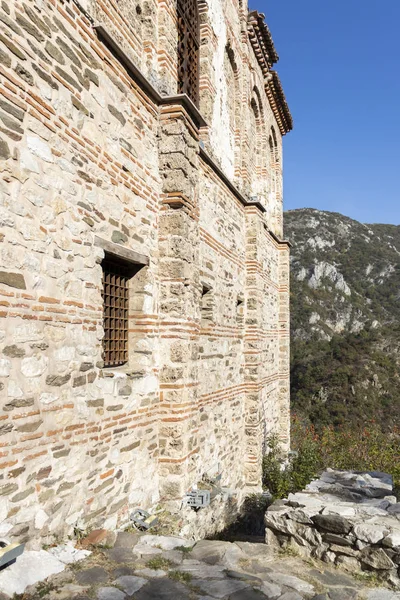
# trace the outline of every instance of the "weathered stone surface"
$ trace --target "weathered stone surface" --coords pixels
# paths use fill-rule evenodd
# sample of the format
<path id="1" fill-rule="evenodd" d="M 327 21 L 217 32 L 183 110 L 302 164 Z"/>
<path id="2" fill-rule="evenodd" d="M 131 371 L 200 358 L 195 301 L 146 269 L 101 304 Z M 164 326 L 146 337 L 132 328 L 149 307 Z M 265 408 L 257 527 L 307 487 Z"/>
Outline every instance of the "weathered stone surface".
<path id="1" fill-rule="evenodd" d="M 224 568 L 223 566 L 213 565 L 208 565 L 195 560 L 184 560 L 182 564 L 176 568 L 177 570 L 185 573 L 189 573 L 193 577 L 201 579 L 207 579 L 205 578 L 216 579 L 220 579 L 224 578 L 224 573 L 223 575 Z"/>
<path id="2" fill-rule="evenodd" d="M 223 580 L 196 580 L 196 586 L 198 586 L 202 592 L 211 595 L 216 598 L 224 598 L 225 596 L 229 596 L 236 592 L 250 588 L 249 584 L 238 580 L 230 579 L 225 579 Z"/>
<path id="3" fill-rule="evenodd" d="M 318 514 L 312 517 L 312 521 L 320 528 L 327 531 L 340 534 L 348 534 L 351 530 L 351 523 L 346 519 L 338 515 L 324 515 Z"/>
<path id="4" fill-rule="evenodd" d="M 354 526 L 354 533 L 357 538 L 368 543 L 372 544 L 376 544 L 382 540 L 389 532 L 388 530 L 383 527 L 383 525 L 376 525 L 367 523 L 363 523 Z"/>
<path id="5" fill-rule="evenodd" d="M 157 579 L 152 580 L 135 593 L 135 600 L 153 600 L 156 598 L 160 600 L 191 600 L 191 594 L 189 589 L 180 583 L 166 579 Z"/>
<path id="6" fill-rule="evenodd" d="M 395 564 L 393 562 L 388 556 L 383 549 L 379 548 L 373 549 L 369 547 L 363 549 L 360 553 L 360 558 L 361 562 L 375 569 L 380 570 L 387 570 L 395 568 Z"/>
<path id="7" fill-rule="evenodd" d="M 265 595 L 261 591 L 254 589 L 249 588 L 251 589 L 248 589 L 240 590 L 231 594 L 230 593 L 229 599 L 232 600 L 265 600 Z"/>
<path id="8" fill-rule="evenodd" d="M 126 594 L 118 589 L 113 587 L 102 587 L 98 589 L 97 594 L 97 599 L 100 600 L 123 600 L 126 598 Z"/>
<path id="9" fill-rule="evenodd" d="M 22 60 L 25 60 L 26 58 L 25 54 L 11 41 L 9 37 L 4 35 L 0 33 L 0 41 L 16 56 Z M 11 61 L 8 56 L 9 55 L 5 55 L 5 62 L 6 66 L 10 66 L 11 65 Z"/>
<path id="10" fill-rule="evenodd" d="M 212 565 L 217 563 L 221 561 L 226 552 L 229 542 L 216 541 L 208 540 L 203 540 L 197 543 L 196 543 L 190 555 L 192 559 L 194 559 L 205 562 Z"/>
<path id="11" fill-rule="evenodd" d="M 264 581 L 260 587 L 260 589 L 264 595 L 269 599 L 267 600 L 275 600 L 281 596 L 282 591 L 281 587 L 276 584 L 266 581 Z"/>
<path id="12" fill-rule="evenodd" d="M 8 356 L 14 358 L 20 358 L 24 357 L 26 352 L 25 352 L 24 348 L 18 346 L 14 344 L 9 346 L 5 346 L 2 351 L 5 356 Z"/>
<path id="13" fill-rule="evenodd" d="M 6 160 L 11 156 L 9 146 L 7 142 L 3 140 L 0 140 L 0 158 L 4 160 Z"/>
<path id="14" fill-rule="evenodd" d="M 14 288 L 21 289 L 26 289 L 26 286 L 24 277 L 22 274 L 2 271 L 0 271 L 0 283 Z"/>
<path id="15" fill-rule="evenodd" d="M 400 528 L 399 530 L 390 534 L 386 536 L 382 542 L 383 545 L 392 548 L 400 549 Z"/>
<path id="16" fill-rule="evenodd" d="M 119 588 L 122 588 L 127 595 L 130 596 L 142 588 L 148 581 L 147 579 L 140 577 L 126 575 L 128 576 L 122 576 L 118 578 L 115 582 Z"/>
<path id="17" fill-rule="evenodd" d="M 4 69 L 11 69 L 6 89 L 0 101 L 0 123 L 5 142 L 0 148 L 4 165 L 2 186 L 0 349 L 16 347 L 0 358 L 1 393 L 8 396 L 1 408 L 3 484 L 17 483 L 18 489 L 6 497 L 13 513 L 6 513 L 1 506 L 0 527 L 14 526 L 27 517 L 31 544 L 72 537 L 74 527 L 115 529 L 128 523 L 130 509 L 172 501 L 169 507 L 172 529 L 195 541 L 220 529 L 234 518 L 248 488 L 260 489 L 262 437 L 278 432 L 286 451 L 289 447 L 288 320 L 289 251 L 286 243 L 278 242 L 282 234 L 281 131 L 265 90 L 263 68 L 247 38 L 244 43 L 241 22 L 243 16 L 236 2 L 225 16 L 221 0 L 216 0 L 215 15 L 220 15 L 213 26 L 205 12 L 203 46 L 220 57 L 217 69 L 206 59 L 203 77 L 217 93 L 206 98 L 203 153 L 208 151 L 231 180 L 236 172 L 242 193 L 227 185 L 218 168 L 200 159 L 199 130 L 203 118 L 189 104 L 166 99 L 177 92 L 175 12 L 153 2 L 142 6 L 121 2 L 110 17 L 105 3 L 83 2 L 52 3 L 21 0 L 2 7 L 1 59 Z M 129 279 L 128 361 L 117 368 L 104 366 L 104 299 L 102 297 L 105 254 L 108 260 L 119 256 Z M 228 494 L 219 495 L 210 507 L 196 513 L 184 505 L 181 510 L 175 504 L 213 465 L 221 465 L 222 484 L 235 492 L 237 503 L 228 503 Z M 276 127 L 276 163 L 272 171 L 267 143 L 258 149 L 261 170 L 254 169 L 257 135 L 251 104 L 237 101 L 237 91 L 250 98 L 256 85 L 261 98 L 255 99 L 264 119 L 262 125 L 266 141 Z M 146 86 L 112 53 L 94 25 L 102 22 L 116 42 L 165 97 L 147 97 Z M 248 329 L 276 331 L 272 337 L 260 339 L 258 350 L 266 360 L 244 370 L 245 359 L 253 352 Z M 228 31 L 233 45 L 240 49 L 237 82 L 225 55 Z M 246 556 L 236 544 L 225 551 L 225 567 L 235 569 Z M 256 192 L 267 214 L 243 205 Z M 176 415 L 173 407 L 196 407 L 189 420 Z M 202 299 L 202 286 L 210 286 L 212 300 L 206 308 Z M 121 547 L 112 553 L 116 561 L 126 561 L 127 553 Z M 254 406 L 269 417 L 254 424 Z M 212 448 L 204 454 L 195 450 L 209 440 Z M 248 276 L 247 266 L 257 258 L 257 271 Z M 142 544 L 142 552 L 157 554 L 160 549 Z M 258 390 L 250 393 L 249 381 L 261 382 Z M 18 503 L 9 502 L 16 495 L 30 493 Z M 219 336 L 215 340 L 206 333 L 215 327 Z M 51 460 L 52 472 L 39 476 Z"/>
<path id="18" fill-rule="evenodd" d="M 50 386 L 54 386 L 59 387 L 65 384 L 71 379 L 71 374 L 67 374 L 62 376 L 52 375 L 47 376 L 46 380 L 46 384 Z"/>
<path id="19" fill-rule="evenodd" d="M 84 585 L 90 585 L 102 583 L 106 582 L 108 579 L 108 574 L 103 568 L 95 566 L 95 567 L 80 571 L 76 574 L 76 578 L 79 584 Z"/>
<path id="20" fill-rule="evenodd" d="M 123 115 L 117 108 L 112 105 L 108 105 L 108 109 L 113 116 L 122 124 L 120 125 L 125 125 L 126 121 L 125 117 Z"/>
<path id="21" fill-rule="evenodd" d="M 45 579 L 52 575 L 63 571 L 65 567 L 63 563 L 44 550 L 38 551 L 25 551 L 22 555 L 18 557 L 17 561 L 0 572 L 0 591 L 10 596 L 23 593 L 27 587 Z"/>
<path id="22" fill-rule="evenodd" d="M 29 85 L 33 85 L 34 83 L 34 79 L 32 75 L 27 69 L 26 67 L 18 63 L 15 69 L 16 74 L 24 80 Z"/>
<path id="23" fill-rule="evenodd" d="M 304 593 L 311 594 L 315 593 L 314 587 L 310 584 L 294 576 L 276 572 L 272 573 L 268 573 L 268 578 L 278 585 L 292 588 L 300 593 Z"/>

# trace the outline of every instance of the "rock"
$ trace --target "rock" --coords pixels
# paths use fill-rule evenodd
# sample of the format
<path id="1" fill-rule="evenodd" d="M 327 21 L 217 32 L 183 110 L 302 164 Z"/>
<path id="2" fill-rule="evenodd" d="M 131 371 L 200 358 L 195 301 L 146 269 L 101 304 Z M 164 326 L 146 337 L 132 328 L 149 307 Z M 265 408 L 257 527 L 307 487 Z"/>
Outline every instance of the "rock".
<path id="1" fill-rule="evenodd" d="M 220 579 L 224 578 L 224 566 L 211 565 L 207 564 L 194 560 L 184 560 L 182 564 L 176 568 L 178 571 L 187 573 L 191 574 L 194 578 L 204 579 L 208 578 L 213 579 Z"/>
<path id="2" fill-rule="evenodd" d="M 282 592 L 281 587 L 276 584 L 266 581 L 264 581 L 261 586 L 260 588 L 263 593 L 268 599 L 269 600 L 274 600 L 280 596 Z"/>
<path id="3" fill-rule="evenodd" d="M 387 512 L 394 515 L 399 514 L 400 516 L 400 503 L 395 503 L 397 504 L 392 504 L 392 505 L 388 507 Z"/>
<path id="4" fill-rule="evenodd" d="M 196 586 L 198 587 L 207 594 L 211 595 L 216 598 L 223 598 L 236 592 L 246 589 L 250 587 L 247 583 L 238 580 L 230 579 L 224 579 L 222 580 L 200 580 L 196 581 Z"/>
<path id="5" fill-rule="evenodd" d="M 240 590 L 231 594 L 229 597 L 229 600 L 265 600 L 265 596 L 261 591 L 249 588 L 249 589 Z"/>
<path id="6" fill-rule="evenodd" d="M 135 600 L 191 600 L 191 592 L 182 583 L 171 580 L 167 578 L 163 578 L 150 581 L 135 594 Z"/>
<path id="7" fill-rule="evenodd" d="M 123 600 L 126 598 L 126 594 L 116 588 L 110 587 L 102 587 L 98 589 L 97 594 L 97 599 L 100 600 Z"/>
<path id="8" fill-rule="evenodd" d="M 353 531 L 357 538 L 361 540 L 370 544 L 376 544 L 382 540 L 389 532 L 387 529 L 382 526 L 367 523 L 363 523 L 355 526 Z"/>
<path id="9" fill-rule="evenodd" d="M 148 582 L 148 580 L 140 577 L 132 576 L 126 575 L 128 576 L 122 576 L 117 579 L 114 583 L 123 589 L 128 596 L 130 596 L 136 592 Z"/>
<path id="10" fill-rule="evenodd" d="M 323 514 L 318 514 L 312 517 L 313 522 L 320 528 L 327 531 L 335 533 L 339 533 L 348 534 L 351 530 L 352 527 L 350 522 L 345 518 L 338 515 L 331 514 L 321 515 Z"/>
<path id="11" fill-rule="evenodd" d="M 49 145 L 42 140 L 38 137 L 30 135 L 27 135 L 27 146 L 30 151 L 35 155 L 45 161 L 50 163 L 55 162 Z"/>
<path id="12" fill-rule="evenodd" d="M 5 160 L 7 160 L 11 155 L 9 147 L 7 142 L 3 140 L 0 140 L 0 159 Z M 1 55 L 0 57 L 1 59 Z"/>
<path id="13" fill-rule="evenodd" d="M 369 600 L 399 600 L 399 594 L 396 594 L 396 593 L 386 589 L 375 589 L 371 590 L 367 590 L 366 593 L 366 599 Z"/>
<path id="14" fill-rule="evenodd" d="M 106 556 L 116 563 L 130 563 L 134 560 L 135 556 L 133 552 L 130 548 L 122 547 L 115 547 L 105 551 Z M 153 549 L 155 554 L 157 550 L 159 554 L 161 551 L 157 549 Z M 144 548 L 150 549 L 150 546 L 144 546 Z M 136 547 L 135 552 L 136 554 Z"/>
<path id="15" fill-rule="evenodd" d="M 382 548 L 373 549 L 370 547 L 365 547 L 360 553 L 360 560 L 365 564 L 376 569 L 381 570 L 387 570 L 395 568 L 395 565 Z"/>
<path id="16" fill-rule="evenodd" d="M 102 567 L 94 566 L 94 567 L 80 571 L 76 573 L 76 578 L 79 584 L 84 585 L 93 585 L 106 582 L 108 579 L 108 575 L 106 571 Z"/>
<path id="17" fill-rule="evenodd" d="M 147 534 L 140 537 L 140 544 L 163 550 L 172 550 L 179 547 L 191 548 L 193 546 L 193 542 L 188 540 L 184 538 L 168 536 L 160 536 Z"/>
<path id="18" fill-rule="evenodd" d="M 342 568 L 350 573 L 359 572 L 361 568 L 360 562 L 354 557 L 344 556 L 346 555 L 341 555 L 336 558 L 335 563 L 338 567 L 342 567 Z"/>
<path id="19" fill-rule="evenodd" d="M 328 596 L 329 600 L 354 600 L 359 597 L 357 590 L 350 588 L 339 588 L 341 589 L 337 589 L 329 590 L 329 594 Z"/>
<path id="20" fill-rule="evenodd" d="M 324 533 L 322 537 L 324 541 L 342 546 L 351 546 L 352 542 L 348 539 L 338 535 L 330 533 Z"/>
<path id="21" fill-rule="evenodd" d="M 306 512 L 302 509 L 296 509 L 288 513 L 288 515 L 289 519 L 293 520 L 299 523 L 310 525 L 312 525 L 312 521 Z"/>
<path id="22" fill-rule="evenodd" d="M 310 572 L 310 576 L 316 579 L 325 585 L 330 586 L 352 586 L 355 582 L 348 576 L 340 573 L 336 571 L 335 572 L 329 571 L 321 571 L 317 569 L 312 569 Z"/>
<path id="23" fill-rule="evenodd" d="M 14 288 L 26 290 L 26 286 L 24 277 L 22 274 L 0 271 L 0 284 L 4 284 Z"/>
<path id="24" fill-rule="evenodd" d="M 385 546 L 392 548 L 400 548 L 400 529 L 399 531 L 393 532 L 388 535 L 383 539 L 382 544 Z"/>
<path id="25" fill-rule="evenodd" d="M 268 573 L 268 578 L 274 582 L 282 586 L 286 586 L 292 588 L 297 591 L 310 594 L 315 592 L 314 587 L 310 584 L 294 576 L 276 572 L 273 573 Z"/>
<path id="26" fill-rule="evenodd" d="M 225 570 L 225 574 L 226 576 L 234 579 L 238 579 L 242 581 L 244 581 L 252 585 L 261 585 L 262 583 L 262 579 L 253 575 L 250 574 L 232 570 Z"/>
<path id="27" fill-rule="evenodd" d="M 203 540 L 196 543 L 191 553 L 191 558 L 203 561 L 209 564 L 215 564 L 220 561 L 225 554 L 226 550 L 232 544 L 229 542 L 218 541 L 208 540 Z"/>
<path id="28" fill-rule="evenodd" d="M 67 543 L 53 548 L 49 548 L 48 552 L 56 558 L 65 564 L 72 564 L 77 562 L 85 558 L 91 554 L 91 552 L 87 550 L 83 550 L 75 548 L 72 542 Z"/>
<path id="29" fill-rule="evenodd" d="M 19 557 L 17 561 L 0 572 L 0 591 L 10 596 L 17 594 L 23 594 L 26 588 L 46 579 L 52 575 L 62 572 L 65 568 L 65 564 L 44 550 L 39 551 L 26 551 Z"/>
<path id="30" fill-rule="evenodd" d="M 122 532 L 118 532 L 115 542 L 114 547 L 119 547 L 132 548 L 139 542 L 140 535 L 136 533 Z"/>
<path id="31" fill-rule="evenodd" d="M 235 545 L 239 547 L 240 549 L 247 557 L 264 559 L 267 560 L 273 557 L 273 553 L 272 553 L 270 548 L 265 544 L 246 542 L 235 542 Z"/>
<path id="32" fill-rule="evenodd" d="M 347 546 L 341 546 L 333 544 L 332 543 L 328 549 L 336 554 L 341 554 L 349 556 L 356 557 L 356 559 L 359 555 L 359 551 Z"/>
<path id="33" fill-rule="evenodd" d="M 163 570 L 161 569 L 157 569 L 143 568 L 145 569 L 140 569 L 136 571 L 135 570 L 136 575 L 141 576 L 148 578 L 159 578 L 166 577 L 167 573 Z"/>

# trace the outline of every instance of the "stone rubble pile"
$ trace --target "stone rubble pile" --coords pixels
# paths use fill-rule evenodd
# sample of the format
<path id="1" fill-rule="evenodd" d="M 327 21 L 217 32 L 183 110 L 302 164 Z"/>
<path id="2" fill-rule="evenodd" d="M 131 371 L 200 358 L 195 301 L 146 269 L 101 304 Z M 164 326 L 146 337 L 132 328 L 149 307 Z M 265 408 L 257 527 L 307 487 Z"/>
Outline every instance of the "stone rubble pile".
<path id="1" fill-rule="evenodd" d="M 274 546 L 291 547 L 303 556 L 310 556 L 343 568 L 351 572 L 364 571 L 372 571 L 396 588 L 400 589 L 400 505 L 393 493 L 393 482 L 390 475 L 378 472 L 363 473 L 328 470 L 317 480 L 308 485 L 304 491 L 289 495 L 288 499 L 275 501 L 268 509 L 265 518 L 267 544 Z"/>

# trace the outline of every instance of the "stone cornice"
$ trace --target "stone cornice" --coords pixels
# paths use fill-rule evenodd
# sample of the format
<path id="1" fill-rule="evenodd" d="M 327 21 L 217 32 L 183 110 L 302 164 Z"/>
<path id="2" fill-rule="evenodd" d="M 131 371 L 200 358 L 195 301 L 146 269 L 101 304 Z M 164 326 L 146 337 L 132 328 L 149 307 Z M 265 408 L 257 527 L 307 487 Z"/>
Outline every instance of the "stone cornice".
<path id="1" fill-rule="evenodd" d="M 189 97 L 185 94 L 179 94 L 171 96 L 162 96 L 158 91 L 138 68 L 115 40 L 109 31 L 103 25 L 99 24 L 94 27 L 99 38 L 124 67 L 132 78 L 137 84 L 157 106 L 174 105 L 181 105 L 186 111 L 194 123 L 198 128 L 208 126 L 198 109 Z"/>
<path id="2" fill-rule="evenodd" d="M 293 128 L 293 120 L 283 89 L 278 73 L 275 71 L 270 71 L 265 82 L 265 90 L 269 101 L 282 135 L 289 133 Z"/>
<path id="3" fill-rule="evenodd" d="M 247 25 L 249 38 L 257 58 L 263 71 L 264 76 L 266 76 L 269 70 L 279 59 L 270 31 L 265 21 L 265 15 L 256 11 L 251 11 L 248 15 Z"/>
<path id="4" fill-rule="evenodd" d="M 267 25 L 264 20 L 265 16 L 257 11 L 251 11 L 248 15 L 248 19 L 247 26 L 249 39 L 263 74 L 265 81 L 265 90 L 272 109 L 282 135 L 286 134 L 293 129 L 293 121 L 285 96 L 278 74 L 272 70 L 272 66 L 278 62 L 279 58 L 274 45 L 271 34 Z"/>

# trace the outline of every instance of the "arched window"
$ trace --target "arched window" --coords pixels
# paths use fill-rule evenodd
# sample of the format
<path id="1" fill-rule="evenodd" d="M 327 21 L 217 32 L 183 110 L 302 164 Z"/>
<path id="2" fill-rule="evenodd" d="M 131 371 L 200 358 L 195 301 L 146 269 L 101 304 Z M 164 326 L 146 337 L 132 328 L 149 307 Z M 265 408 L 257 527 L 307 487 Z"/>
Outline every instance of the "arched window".
<path id="1" fill-rule="evenodd" d="M 269 138 L 270 163 L 270 190 L 273 194 L 277 194 L 277 168 L 279 159 L 278 154 L 278 147 L 276 135 L 274 127 L 272 127 Z"/>
<path id="2" fill-rule="evenodd" d="M 197 0 L 177 0 L 178 30 L 178 93 L 187 94 L 194 103 L 198 106 L 199 94 L 199 21 Z"/>

